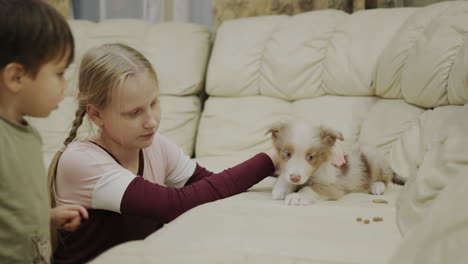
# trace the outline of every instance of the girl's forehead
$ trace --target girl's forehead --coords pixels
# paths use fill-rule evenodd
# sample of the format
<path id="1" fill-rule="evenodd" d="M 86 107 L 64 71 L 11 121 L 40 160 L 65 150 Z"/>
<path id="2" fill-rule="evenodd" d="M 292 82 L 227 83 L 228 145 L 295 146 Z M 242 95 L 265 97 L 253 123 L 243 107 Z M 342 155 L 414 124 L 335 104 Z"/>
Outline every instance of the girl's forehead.
<path id="1" fill-rule="evenodd" d="M 128 108 L 137 107 L 146 103 L 155 99 L 153 98 L 159 96 L 159 89 L 156 81 L 149 73 L 144 72 L 128 76 L 122 83 L 120 86 L 115 89 L 116 91 L 112 96 L 113 102 L 117 102 L 120 106 L 120 108 Z"/>

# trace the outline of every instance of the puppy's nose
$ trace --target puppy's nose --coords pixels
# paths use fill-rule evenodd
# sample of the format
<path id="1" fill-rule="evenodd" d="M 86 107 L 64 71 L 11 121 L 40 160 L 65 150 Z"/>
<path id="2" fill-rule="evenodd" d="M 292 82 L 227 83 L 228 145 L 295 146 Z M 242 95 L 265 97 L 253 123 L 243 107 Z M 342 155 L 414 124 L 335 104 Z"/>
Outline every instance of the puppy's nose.
<path id="1" fill-rule="evenodd" d="M 295 183 L 299 182 L 301 178 L 300 175 L 296 174 L 291 174 L 290 177 L 291 181 Z"/>

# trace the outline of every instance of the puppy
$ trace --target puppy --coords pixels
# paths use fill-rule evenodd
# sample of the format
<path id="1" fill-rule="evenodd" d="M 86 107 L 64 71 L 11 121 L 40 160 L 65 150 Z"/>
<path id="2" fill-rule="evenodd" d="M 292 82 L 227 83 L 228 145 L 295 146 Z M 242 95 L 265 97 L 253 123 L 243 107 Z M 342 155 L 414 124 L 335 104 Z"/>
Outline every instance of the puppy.
<path id="1" fill-rule="evenodd" d="M 347 163 L 338 169 L 329 162 L 333 155 L 332 150 L 337 140 L 343 140 L 342 134 L 324 126 L 316 126 L 303 121 L 293 121 L 285 123 L 280 123 L 271 128 L 267 133 L 271 133 L 274 145 L 281 157 L 278 171 L 274 174 L 279 175 L 272 191 L 273 199 L 284 199 L 287 205 L 306 205 L 321 200 L 337 200 L 347 193 L 362 192 L 377 195 L 383 194 L 387 185 L 394 180 L 401 184 L 402 180 L 395 175 L 386 160 L 377 149 L 358 145 L 353 145 L 342 143 L 344 152 L 347 153 Z"/>

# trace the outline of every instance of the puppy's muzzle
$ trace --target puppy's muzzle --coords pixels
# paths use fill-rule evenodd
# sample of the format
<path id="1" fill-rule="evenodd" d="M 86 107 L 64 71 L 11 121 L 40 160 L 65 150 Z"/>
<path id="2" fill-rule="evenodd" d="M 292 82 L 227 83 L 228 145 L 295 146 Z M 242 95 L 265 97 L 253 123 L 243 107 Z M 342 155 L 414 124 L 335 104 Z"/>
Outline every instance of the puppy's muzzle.
<path id="1" fill-rule="evenodd" d="M 297 183 L 301 180 L 301 176 L 298 174 L 292 174 L 291 173 L 290 178 L 293 183 Z"/>

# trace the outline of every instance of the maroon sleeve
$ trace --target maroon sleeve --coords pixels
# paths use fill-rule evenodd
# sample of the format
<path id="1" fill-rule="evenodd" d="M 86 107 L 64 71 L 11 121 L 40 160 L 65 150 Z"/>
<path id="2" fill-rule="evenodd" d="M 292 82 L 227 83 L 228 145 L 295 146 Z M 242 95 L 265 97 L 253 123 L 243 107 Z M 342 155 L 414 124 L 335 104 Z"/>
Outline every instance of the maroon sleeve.
<path id="1" fill-rule="evenodd" d="M 185 186 L 190 185 L 206 177 L 213 175 L 214 173 L 205 169 L 205 168 L 201 166 L 197 163 L 196 166 L 195 170 L 191 177 L 189 178 L 185 184 Z"/>
<path id="2" fill-rule="evenodd" d="M 201 167 L 197 166 L 199 179 L 191 184 L 180 188 L 173 188 L 160 185 L 150 182 L 141 177 L 136 177 L 128 186 L 123 196 L 121 204 L 121 213 L 126 214 L 144 216 L 154 218 L 161 222 L 166 223 L 192 208 L 202 204 L 231 196 L 245 191 L 266 177 L 273 174 L 274 170 L 274 166 L 269 156 L 264 153 L 261 153 L 248 160 L 232 168 L 228 169 L 216 174 L 212 173 Z"/>

